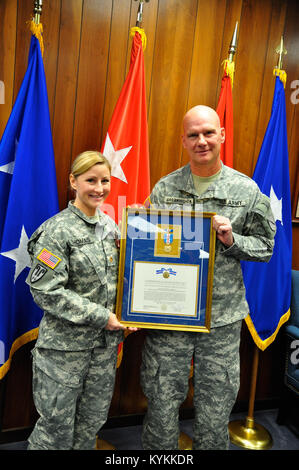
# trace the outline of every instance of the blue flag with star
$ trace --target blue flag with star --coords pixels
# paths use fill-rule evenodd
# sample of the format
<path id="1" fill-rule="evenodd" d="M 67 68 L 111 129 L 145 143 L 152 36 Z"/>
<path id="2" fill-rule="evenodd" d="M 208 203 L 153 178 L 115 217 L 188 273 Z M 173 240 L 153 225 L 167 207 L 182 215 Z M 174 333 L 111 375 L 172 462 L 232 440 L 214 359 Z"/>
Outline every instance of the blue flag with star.
<path id="1" fill-rule="evenodd" d="M 282 324 L 288 320 L 290 313 L 291 287 L 292 247 L 291 203 L 287 135 L 285 95 L 284 86 L 279 76 L 276 76 L 275 87 L 271 114 L 253 176 L 261 191 L 270 198 L 272 211 L 275 218 L 277 231 L 275 237 L 275 244 L 273 254 L 270 263 L 242 262 L 243 274 L 247 300 L 249 305 L 249 314 L 246 319 L 247 325 L 257 346 L 262 350 L 266 349 L 274 340 Z"/>
<path id="2" fill-rule="evenodd" d="M 45 76 L 42 56 L 38 39 L 32 35 L 29 53 L 27 70 L 0 143 L 0 307 L 0 379 L 4 376 L 9 369 L 12 355 L 22 345 L 36 338 L 42 312 L 34 302 L 25 280 L 29 272 L 30 260 L 27 250 L 27 241 L 41 223 L 59 211 L 55 164 Z"/>

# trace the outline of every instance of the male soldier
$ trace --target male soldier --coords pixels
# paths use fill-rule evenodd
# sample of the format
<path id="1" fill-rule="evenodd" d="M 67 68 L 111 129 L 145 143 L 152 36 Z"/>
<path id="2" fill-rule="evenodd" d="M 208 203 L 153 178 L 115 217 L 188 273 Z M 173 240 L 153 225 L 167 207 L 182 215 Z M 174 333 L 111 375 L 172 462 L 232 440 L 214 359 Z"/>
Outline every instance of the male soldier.
<path id="1" fill-rule="evenodd" d="M 200 206 L 203 211 L 217 213 L 213 218 L 213 227 L 217 232 L 216 241 L 211 320 L 211 330 L 210 334 L 178 331 L 149 330 L 144 344 L 141 374 L 141 382 L 148 401 L 148 409 L 144 422 L 142 440 L 144 449 L 177 449 L 179 434 L 179 408 L 187 394 L 191 361 L 193 357 L 194 404 L 195 412 L 193 435 L 193 449 L 227 449 L 229 445 L 228 427 L 229 417 L 239 389 L 239 345 L 242 320 L 249 312 L 245 296 L 240 260 L 269 261 L 272 254 L 276 229 L 268 198 L 262 194 L 256 184 L 248 177 L 222 164 L 220 157 L 220 148 L 225 139 L 225 130 L 221 128 L 217 113 L 207 106 L 196 106 L 187 112 L 183 120 L 183 131 L 182 142 L 190 158 L 190 163 L 162 178 L 155 186 L 150 196 L 151 204 L 157 208 L 179 208 L 191 204 L 193 210 Z"/>

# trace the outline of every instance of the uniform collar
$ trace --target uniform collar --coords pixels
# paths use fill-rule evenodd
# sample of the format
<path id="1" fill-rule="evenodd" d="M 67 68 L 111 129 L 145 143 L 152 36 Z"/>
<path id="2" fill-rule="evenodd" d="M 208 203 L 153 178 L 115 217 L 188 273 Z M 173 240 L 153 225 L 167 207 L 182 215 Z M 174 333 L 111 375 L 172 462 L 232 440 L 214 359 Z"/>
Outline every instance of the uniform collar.
<path id="1" fill-rule="evenodd" d="M 73 205 L 74 201 L 69 201 L 68 206 L 69 209 L 78 216 L 86 222 L 92 225 L 94 225 L 99 222 L 99 218 L 98 215 L 89 217 L 90 216 L 85 215 L 82 211 L 75 206 Z"/>
<path id="2" fill-rule="evenodd" d="M 221 171 L 218 178 L 213 182 L 211 184 L 205 192 L 201 194 L 200 199 L 204 199 L 206 197 L 214 197 L 220 199 L 224 199 L 228 198 L 227 183 L 226 179 L 229 168 L 227 167 L 221 162 Z M 182 177 L 179 181 L 179 189 L 183 192 L 199 197 L 195 189 L 191 169 L 189 163 L 182 168 Z"/>
<path id="3" fill-rule="evenodd" d="M 111 218 L 100 210 L 97 210 L 96 216 L 90 217 L 84 214 L 81 210 L 74 206 L 73 201 L 69 201 L 68 208 L 79 217 L 89 224 L 94 225 L 97 235 L 102 239 L 106 238 L 109 234 L 113 234 L 113 238 L 119 238 L 120 235 L 117 226 Z"/>

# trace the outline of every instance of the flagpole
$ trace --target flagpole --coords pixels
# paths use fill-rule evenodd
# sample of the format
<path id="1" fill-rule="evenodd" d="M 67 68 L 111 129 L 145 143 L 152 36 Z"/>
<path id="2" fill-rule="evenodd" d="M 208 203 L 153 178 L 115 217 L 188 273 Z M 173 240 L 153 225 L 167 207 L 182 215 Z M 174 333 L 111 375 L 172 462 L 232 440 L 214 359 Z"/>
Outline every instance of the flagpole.
<path id="1" fill-rule="evenodd" d="M 151 0 L 136 0 L 134 1 L 139 1 L 138 13 L 137 14 L 136 27 L 137 27 L 141 28 L 143 17 L 143 6 L 144 2 L 148 2 L 147 3 Z"/>
<path id="2" fill-rule="evenodd" d="M 234 421 L 229 423 L 229 431 L 231 442 L 238 446 L 254 450 L 263 449 L 268 449 L 272 447 L 272 438 L 269 432 L 265 428 L 254 421 L 254 406 L 256 387 L 257 376 L 259 357 L 259 349 L 255 344 L 254 358 L 253 356 L 252 378 L 250 392 L 248 415 L 245 421 Z M 283 37 L 281 37 L 280 45 L 276 49 L 276 53 L 279 54 L 277 66 L 274 69 L 274 75 L 278 75 L 285 85 L 286 77 L 285 71 L 282 68 L 283 55 L 287 54 L 287 52 L 284 48 L 283 41 Z"/>
<path id="3" fill-rule="evenodd" d="M 256 388 L 257 377 L 259 358 L 259 351 L 257 345 L 255 347 L 253 359 L 252 374 L 250 392 L 248 413 L 245 420 L 241 420 L 231 421 L 229 424 L 229 433 L 231 442 L 237 446 L 253 450 L 261 450 L 270 449 L 272 446 L 272 438 L 268 431 L 254 420 L 254 407 Z"/>

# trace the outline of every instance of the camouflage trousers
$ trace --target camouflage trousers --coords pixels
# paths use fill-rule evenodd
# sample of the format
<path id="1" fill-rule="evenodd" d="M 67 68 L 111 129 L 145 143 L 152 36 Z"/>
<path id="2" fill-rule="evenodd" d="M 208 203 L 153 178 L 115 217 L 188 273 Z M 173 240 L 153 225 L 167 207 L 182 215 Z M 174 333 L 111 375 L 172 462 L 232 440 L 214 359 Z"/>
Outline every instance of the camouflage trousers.
<path id="1" fill-rule="evenodd" d="M 77 351 L 61 351 L 36 348 L 33 352 L 33 395 L 36 408 L 40 416 L 30 437 L 28 450 L 60 450 L 79 449 L 86 450 L 95 448 L 96 436 L 98 431 L 106 421 L 113 392 L 116 368 L 117 346 L 104 348 L 95 348 L 91 350 Z"/>
<path id="2" fill-rule="evenodd" d="M 178 449 L 179 429 L 179 410 L 180 406 L 187 396 L 191 362 L 193 357 L 193 384 L 194 390 L 193 401 L 195 412 L 193 431 L 193 449 L 228 450 L 229 443 L 228 424 L 230 414 L 236 399 L 239 388 L 239 355 L 240 333 L 242 320 L 232 324 L 211 329 L 210 333 L 196 333 L 169 331 L 149 331 L 146 338 L 142 355 L 141 378 L 141 384 L 148 401 L 148 407 L 143 426 L 142 435 L 143 448 L 148 450 L 161 449 Z"/>

